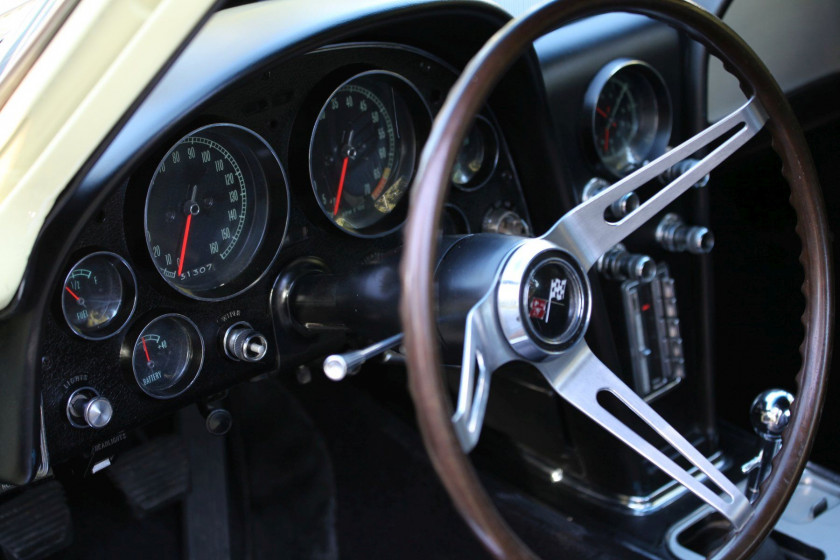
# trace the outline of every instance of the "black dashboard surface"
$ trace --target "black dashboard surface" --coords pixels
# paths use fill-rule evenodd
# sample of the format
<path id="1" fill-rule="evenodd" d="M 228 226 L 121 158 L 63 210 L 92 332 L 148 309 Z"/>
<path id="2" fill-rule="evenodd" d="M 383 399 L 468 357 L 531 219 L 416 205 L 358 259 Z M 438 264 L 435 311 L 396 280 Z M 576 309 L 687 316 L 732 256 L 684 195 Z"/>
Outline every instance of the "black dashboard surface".
<path id="1" fill-rule="evenodd" d="M 430 113 L 436 112 L 466 55 L 505 17 L 492 9 L 455 6 L 441 10 L 431 6 L 402 8 L 412 16 L 390 14 L 387 26 L 372 28 L 346 40 L 302 52 L 265 50 L 266 59 L 258 66 L 243 60 L 232 61 L 228 73 L 244 72 L 215 93 L 192 81 L 195 64 L 211 66 L 219 60 L 192 44 L 185 58 L 198 58 L 188 65 L 181 60 L 106 152 L 82 184 L 81 191 L 113 192 L 93 211 L 61 262 L 59 277 L 63 279 L 76 261 L 96 251 L 110 251 L 124 258 L 134 270 L 138 285 L 137 308 L 123 330 L 104 340 L 88 341 L 72 333 L 61 314 L 61 280 L 50 293 L 40 351 L 44 422 L 51 460 L 59 462 L 82 453 L 92 461 L 126 438 L 125 431 L 254 376 L 279 370 L 290 375 L 297 367 L 340 347 L 344 334 L 305 336 L 293 330 L 284 331 L 275 324 L 272 289 L 279 271 L 301 257 L 320 259 L 330 271 L 344 271 L 376 262 L 401 245 L 401 233 L 361 239 L 342 232 L 315 205 L 307 162 L 309 141 L 319 110 L 335 87 L 354 75 L 371 70 L 395 73 L 414 85 Z M 198 128 L 219 122 L 247 128 L 266 140 L 278 157 L 288 177 L 290 208 L 288 229 L 283 237 L 283 223 L 268 223 L 268 230 L 282 239 L 269 266 L 253 275 L 259 279 L 240 295 L 214 302 L 195 301 L 174 290 L 159 276 L 146 245 L 143 218 L 144 201 L 157 165 L 179 138 Z M 491 124 L 499 140 L 500 154 L 491 174 L 479 189 L 468 191 L 453 188 L 450 200 L 470 231 L 481 231 L 483 218 L 494 208 L 509 209 L 530 220 L 514 159 L 522 161 L 526 177 L 541 174 L 546 164 L 526 165 L 547 146 L 533 132 L 542 126 L 539 79 L 532 59 L 514 69 L 513 76 L 528 75 L 527 88 L 513 82 L 503 87 L 482 115 Z M 167 312 L 181 314 L 197 325 L 205 343 L 204 363 L 195 383 L 181 395 L 165 400 L 151 398 L 138 388 L 131 371 L 130 356 L 143 326 Z M 66 403 L 72 391 L 90 386 L 113 403 L 113 421 L 102 430 L 81 429 L 68 423 Z M 229 360 L 221 348 L 221 337 L 228 325 L 244 320 L 270 339 L 268 356 L 257 365 Z M 443 34 L 466 15 L 475 19 L 472 30 L 446 49 L 444 59 L 419 47 L 434 46 L 428 30 Z M 209 24 L 210 31 L 234 33 L 244 22 L 260 17 L 260 7 L 247 6 L 221 13 Z M 508 111 L 515 100 L 536 100 L 515 111 Z M 523 121 L 541 124 L 525 131 Z M 495 108 L 505 115 L 503 121 L 496 119 Z M 401 43 L 390 42 L 393 34 L 402 37 Z M 269 186 L 281 192 L 286 185 Z M 339 34 L 332 28 L 330 40 Z"/>

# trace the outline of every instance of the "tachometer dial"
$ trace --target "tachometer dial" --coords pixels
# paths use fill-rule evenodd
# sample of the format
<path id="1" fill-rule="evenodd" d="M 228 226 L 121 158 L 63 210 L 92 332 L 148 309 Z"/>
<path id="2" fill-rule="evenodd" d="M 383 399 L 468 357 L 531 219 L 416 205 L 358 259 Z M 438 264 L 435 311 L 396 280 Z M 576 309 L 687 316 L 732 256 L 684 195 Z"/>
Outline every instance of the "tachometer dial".
<path id="1" fill-rule="evenodd" d="M 121 330 L 132 314 L 136 301 L 136 280 L 128 264 L 118 255 L 107 252 L 97 252 L 87 256 L 74 265 L 64 281 L 62 295 L 62 312 L 69 327 L 79 336 L 92 340 L 98 340 L 106 338 Z"/>
<path id="2" fill-rule="evenodd" d="M 310 143 L 309 161 L 311 181 L 317 202 L 328 219 L 347 232 L 361 236 L 373 236 L 387 233 L 400 225 L 405 215 L 403 200 L 413 175 L 419 134 L 428 127 L 428 112 L 418 94 L 410 84 L 394 74 L 374 71 L 361 74 L 344 83 L 333 93 L 319 112 Z"/>
<path id="3" fill-rule="evenodd" d="M 586 96 L 587 131 L 598 159 L 609 172 L 618 177 L 626 175 L 662 153 L 670 135 L 671 123 L 669 96 L 662 78 L 652 67 L 640 61 L 618 60 L 605 67 L 595 77 Z"/>
<path id="4" fill-rule="evenodd" d="M 179 395 L 191 385 L 199 373 L 203 360 L 203 340 L 195 324 L 184 316 L 176 314 L 167 314 L 159 317 L 150 322 L 141 332 L 134 345 L 131 355 L 132 368 L 136 382 L 145 393 L 156 398 L 169 398 Z"/>
<path id="5" fill-rule="evenodd" d="M 261 248 L 270 213 L 280 218 L 272 221 L 281 231 L 285 228 L 287 205 L 286 185 L 282 169 L 271 149 L 262 138 L 242 127 L 224 124 L 205 127 L 185 137 L 168 152 L 154 174 L 146 199 L 145 230 L 149 253 L 164 280 L 179 291 L 197 299 L 219 299 L 233 295 L 246 287 L 262 273 L 262 267 L 251 266 Z M 269 184 L 275 194 L 270 198 Z"/>

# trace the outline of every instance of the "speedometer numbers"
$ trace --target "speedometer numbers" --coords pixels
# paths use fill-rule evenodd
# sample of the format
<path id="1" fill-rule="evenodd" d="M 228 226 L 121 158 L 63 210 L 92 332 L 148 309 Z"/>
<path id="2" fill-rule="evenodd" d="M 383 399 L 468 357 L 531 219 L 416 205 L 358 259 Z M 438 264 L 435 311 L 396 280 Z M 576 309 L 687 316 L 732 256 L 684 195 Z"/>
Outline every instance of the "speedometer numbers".
<path id="1" fill-rule="evenodd" d="M 284 231 L 288 213 L 288 194 L 284 173 L 276 157 L 266 142 L 254 133 L 237 125 L 221 124 L 199 129 L 182 139 L 168 152 L 155 171 L 146 199 L 145 216 L 145 231 L 148 250 L 157 270 L 165 281 L 177 290 L 195 299 L 214 300 L 232 296 L 244 289 L 260 276 L 278 248 Z M 267 235 L 278 243 L 265 245 Z M 266 231 L 271 217 L 272 231 Z"/>
<path id="2" fill-rule="evenodd" d="M 598 162 L 615 177 L 623 177 L 663 153 L 671 132 L 671 119 L 670 100 L 663 79 L 652 67 L 640 61 L 621 59 L 610 63 L 597 74 L 590 85 L 585 98 L 586 134 Z"/>
<path id="3" fill-rule="evenodd" d="M 387 72 L 373 71 L 355 76 L 333 92 L 319 112 L 311 138 L 309 154 L 310 177 L 316 201 L 326 217 L 344 231 L 363 237 L 382 235 L 393 230 L 401 224 L 405 216 L 405 196 L 413 176 L 419 143 L 425 140 L 430 118 L 428 111 L 416 90 L 401 77 Z"/>

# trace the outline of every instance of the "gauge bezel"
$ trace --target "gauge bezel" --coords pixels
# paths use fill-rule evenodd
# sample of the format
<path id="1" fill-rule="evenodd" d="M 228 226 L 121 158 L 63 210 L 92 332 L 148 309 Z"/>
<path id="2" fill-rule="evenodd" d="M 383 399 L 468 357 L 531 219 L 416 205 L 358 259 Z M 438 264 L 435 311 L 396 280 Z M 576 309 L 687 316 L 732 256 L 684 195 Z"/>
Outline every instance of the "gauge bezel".
<path id="1" fill-rule="evenodd" d="M 392 71 L 380 69 L 372 69 L 357 73 L 339 83 L 325 98 L 314 117 L 314 123 L 311 128 L 307 157 L 307 162 L 310 186 L 315 202 L 321 213 L 331 224 L 343 232 L 358 238 L 378 238 L 392 234 L 401 228 L 407 216 L 407 209 L 410 189 L 417 166 L 420 153 L 429 133 L 433 116 L 430 106 L 416 85 L 404 76 Z M 409 176 L 407 189 L 394 209 L 374 223 L 361 229 L 353 229 L 338 224 L 320 202 L 315 184 L 312 156 L 313 146 L 319 123 L 318 118 L 342 88 L 355 81 L 368 76 L 382 76 L 389 80 L 395 80 L 399 87 L 402 98 L 412 119 L 415 146 L 414 165 Z"/>
<path id="2" fill-rule="evenodd" d="M 178 138 L 167 150 L 152 169 L 146 186 L 143 216 L 143 238 L 147 256 L 158 277 L 167 285 L 182 295 L 198 301 L 216 302 L 231 299 L 247 291 L 263 278 L 279 253 L 288 231 L 291 204 L 288 175 L 272 145 L 261 135 L 250 128 L 230 122 L 216 122 L 199 127 Z M 198 290 L 182 286 L 175 280 L 165 277 L 153 257 L 148 226 L 148 209 L 150 194 L 160 167 L 181 144 L 191 137 L 208 131 L 214 136 L 210 139 L 218 142 L 229 152 L 253 165 L 252 179 L 256 182 L 262 177 L 263 185 L 254 185 L 261 190 L 255 203 L 264 207 L 258 208 L 260 224 L 254 224 L 261 229 L 258 238 L 248 250 L 249 258 L 240 257 L 242 264 L 229 280 L 210 288 Z M 281 192 L 278 183 L 282 183 L 283 187 Z M 276 226 L 282 223 L 282 228 Z"/>
<path id="3" fill-rule="evenodd" d="M 194 321 L 180 313 L 163 313 L 150 319 L 137 331 L 135 336 L 126 337 L 123 347 L 123 352 L 127 360 L 128 368 L 131 373 L 131 378 L 138 389 L 148 396 L 158 400 L 168 400 L 173 399 L 183 394 L 193 386 L 200 376 L 205 361 L 206 345 L 200 330 Z M 140 383 L 137 372 L 134 367 L 134 352 L 138 343 L 148 329 L 157 322 L 168 318 L 172 318 L 182 322 L 189 334 L 192 354 L 189 358 L 188 367 L 193 369 L 183 374 L 176 384 L 164 391 L 158 392 L 150 391 Z"/>
<path id="4" fill-rule="evenodd" d="M 475 121 L 472 126 L 477 126 L 484 127 L 485 132 L 489 130 L 489 136 L 485 136 L 485 139 L 491 139 L 493 150 L 492 162 L 486 157 L 482 162 L 481 166 L 474 176 L 466 184 L 459 184 L 452 181 L 450 172 L 450 184 L 455 188 L 464 192 L 474 192 L 480 189 L 486 185 L 492 177 L 496 170 L 500 159 L 500 145 L 499 134 L 491 121 L 483 115 L 477 115 Z"/>
<path id="5" fill-rule="evenodd" d="M 661 74 L 651 65 L 638 59 L 620 58 L 608 63 L 597 72 L 590 83 L 584 97 L 583 110 L 583 144 L 586 152 L 599 170 L 605 171 L 615 178 L 622 178 L 646 161 L 650 161 L 663 154 L 669 141 L 673 126 L 671 100 L 668 88 Z M 595 136 L 596 109 L 601 93 L 609 82 L 618 75 L 627 72 L 635 73 L 651 87 L 657 105 L 656 126 L 653 143 L 647 153 L 637 162 L 627 161 L 628 165 L 622 169 L 608 163 L 601 155 Z"/>
<path id="6" fill-rule="evenodd" d="M 448 214 L 450 219 L 457 217 L 457 219 L 461 221 L 464 231 L 451 234 L 446 234 L 444 231 L 444 235 L 467 235 L 473 232 L 466 214 L 458 205 L 451 203 L 446 203 L 444 206 L 444 214 L 441 219 L 442 226 Z M 441 229 L 443 232 L 443 227 Z"/>
<path id="7" fill-rule="evenodd" d="M 59 299 L 62 316 L 68 328 L 77 336 L 85 340 L 94 341 L 104 340 L 112 337 L 119 333 L 127 326 L 137 307 L 138 287 L 136 276 L 133 269 L 125 259 L 118 254 L 108 251 L 96 251 L 86 255 L 74 263 L 68 270 L 61 285 L 61 293 Z M 104 328 L 101 335 L 93 335 L 87 334 L 72 324 L 68 318 L 64 302 L 64 289 L 70 279 L 70 275 L 84 262 L 94 257 L 111 259 L 122 281 L 123 294 L 118 312 L 111 321 L 106 329 Z M 131 306 L 126 305 L 128 298 L 126 294 L 130 294 Z"/>

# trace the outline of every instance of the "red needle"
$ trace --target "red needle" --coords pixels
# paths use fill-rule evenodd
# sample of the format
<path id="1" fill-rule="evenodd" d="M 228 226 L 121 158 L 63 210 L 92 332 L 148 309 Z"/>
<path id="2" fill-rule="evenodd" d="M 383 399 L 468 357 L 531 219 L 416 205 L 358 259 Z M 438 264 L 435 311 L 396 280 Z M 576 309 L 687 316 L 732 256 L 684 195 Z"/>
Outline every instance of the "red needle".
<path id="1" fill-rule="evenodd" d="M 596 112 L 603 117 L 606 118 L 608 117 L 608 113 L 603 110 L 599 107 L 596 107 Z"/>
<path id="2" fill-rule="evenodd" d="M 80 301 L 81 298 L 72 291 L 69 287 L 65 286 L 66 291 L 77 301 Z"/>
<path id="3" fill-rule="evenodd" d="M 335 217 L 339 209 L 343 188 L 345 180 L 349 157 L 345 157 L 343 161 L 341 173 L 338 187 L 333 213 Z"/>
<path id="4" fill-rule="evenodd" d="M 141 338 L 142 345 L 144 350 L 147 361 L 147 363 L 150 363 L 151 361 L 147 347 L 146 343 L 145 338 Z"/>
<path id="5" fill-rule="evenodd" d="M 192 214 L 191 213 L 187 215 L 187 219 L 183 239 L 179 261 L 178 274 L 180 276 L 182 272 L 188 239 L 191 223 Z"/>

